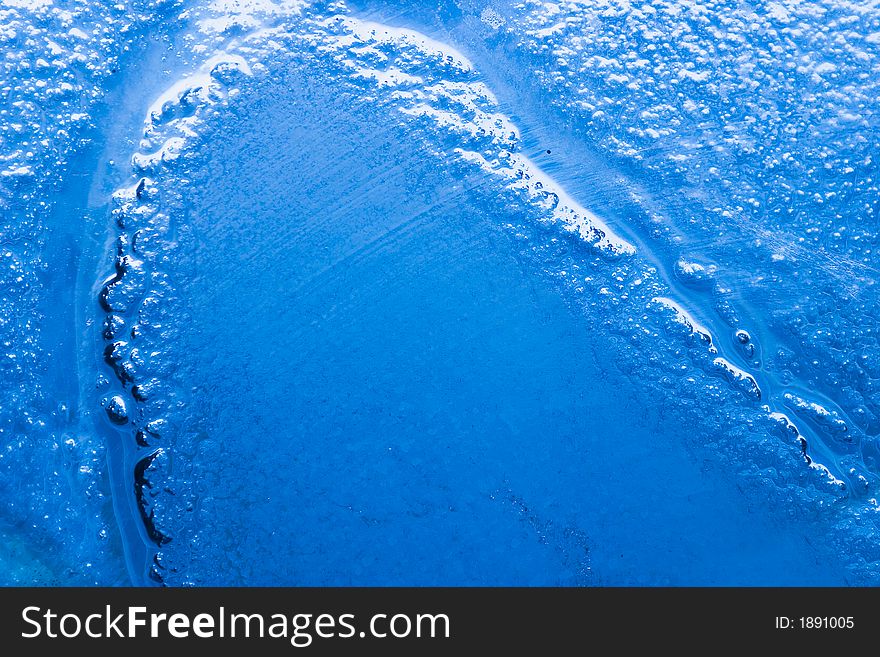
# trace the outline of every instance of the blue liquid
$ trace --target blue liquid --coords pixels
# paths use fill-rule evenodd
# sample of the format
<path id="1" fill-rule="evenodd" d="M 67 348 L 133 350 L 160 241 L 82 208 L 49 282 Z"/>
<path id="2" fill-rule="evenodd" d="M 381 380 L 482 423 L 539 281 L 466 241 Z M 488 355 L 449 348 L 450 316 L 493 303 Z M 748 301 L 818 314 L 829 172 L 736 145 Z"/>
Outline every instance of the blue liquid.
<path id="1" fill-rule="evenodd" d="M 161 11 L 131 19 L 94 5 L 83 17 L 113 26 L 122 56 L 103 60 L 100 33 L 76 38 L 105 65 L 79 63 L 82 85 L 71 92 L 88 120 L 81 125 L 52 93 L 68 75 L 60 64 L 2 69 L 18 95 L 50 112 L 27 144 L 11 122 L 31 120 L 27 104 L 18 104 L 5 132 L 2 195 L 4 379 L 0 386 L 0 582 L 12 584 L 321 585 L 875 585 L 880 557 L 876 536 L 878 425 L 872 202 L 876 189 L 865 149 L 875 127 L 869 110 L 832 99 L 835 87 L 874 93 L 861 61 L 829 45 L 826 65 L 794 73 L 782 63 L 762 87 L 749 87 L 751 68 L 729 77 L 732 65 L 773 50 L 777 33 L 758 33 L 735 11 L 726 28 L 744 39 L 728 53 L 701 27 L 689 42 L 721 55 L 692 63 L 683 45 L 629 28 L 642 21 L 570 6 L 559 19 L 541 7 L 374 4 L 241 13 L 192 4 L 189 18 L 160 27 Z M 51 9 L 17 10 L 3 20 L 41 30 L 72 49 Z M 868 23 L 841 21 L 836 10 L 827 17 L 832 31 L 865 30 Z M 645 63 L 692 64 L 675 73 L 650 75 Z M 660 12 L 666 34 L 688 22 L 687 15 Z M 782 8 L 760 14 L 776 27 L 788 23 Z M 23 54 L 34 61 L 56 47 L 43 44 Z M 816 94 L 794 97 L 808 79 Z M 68 138 L 48 132 L 63 121 Z"/>

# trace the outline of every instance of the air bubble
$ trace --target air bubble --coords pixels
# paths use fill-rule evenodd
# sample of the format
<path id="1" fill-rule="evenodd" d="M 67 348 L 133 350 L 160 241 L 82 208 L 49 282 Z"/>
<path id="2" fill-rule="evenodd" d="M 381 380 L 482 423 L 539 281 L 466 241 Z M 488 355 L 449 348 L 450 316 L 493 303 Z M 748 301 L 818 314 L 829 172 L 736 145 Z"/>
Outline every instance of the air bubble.
<path id="1" fill-rule="evenodd" d="M 128 356 L 126 349 L 129 343 L 122 341 L 116 341 L 106 346 L 104 350 L 104 360 L 107 365 L 111 367 L 119 380 L 124 383 L 131 380 L 129 373 L 124 367 L 125 358 Z"/>
<path id="2" fill-rule="evenodd" d="M 111 314 L 106 316 L 102 333 L 103 338 L 106 340 L 113 340 L 124 329 L 125 323 L 124 319 L 120 315 Z"/>
<path id="3" fill-rule="evenodd" d="M 108 399 L 103 400 L 106 413 L 111 422 L 118 425 L 122 425 L 128 423 L 128 413 L 125 401 L 121 395 L 116 395 Z"/>
<path id="4" fill-rule="evenodd" d="M 715 273 L 718 269 L 713 265 L 707 266 L 694 262 L 683 259 L 679 259 L 675 265 L 675 274 L 683 283 L 694 289 L 709 289 L 715 284 Z"/>

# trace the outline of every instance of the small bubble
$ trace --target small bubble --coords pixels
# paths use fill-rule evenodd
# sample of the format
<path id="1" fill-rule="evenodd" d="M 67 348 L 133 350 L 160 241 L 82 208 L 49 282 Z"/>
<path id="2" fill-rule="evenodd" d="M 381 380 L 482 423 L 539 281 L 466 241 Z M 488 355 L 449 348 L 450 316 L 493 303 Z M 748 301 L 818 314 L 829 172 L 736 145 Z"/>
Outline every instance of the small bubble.
<path id="1" fill-rule="evenodd" d="M 103 400 L 103 404 L 108 417 L 114 424 L 122 425 L 128 422 L 128 415 L 126 405 L 124 400 L 121 395 L 116 395 L 111 398 Z"/>

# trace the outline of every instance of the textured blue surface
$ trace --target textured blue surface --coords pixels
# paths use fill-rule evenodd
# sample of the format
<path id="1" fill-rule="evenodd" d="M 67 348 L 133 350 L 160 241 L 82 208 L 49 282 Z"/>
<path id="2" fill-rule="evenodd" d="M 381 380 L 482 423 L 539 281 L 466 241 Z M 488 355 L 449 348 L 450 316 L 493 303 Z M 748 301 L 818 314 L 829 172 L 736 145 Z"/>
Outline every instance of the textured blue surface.
<path id="1" fill-rule="evenodd" d="M 92 2 L 9 2 L 0 11 L 0 286 L 0 582 L 7 584 L 324 585 L 875 585 L 880 581 L 878 405 L 876 112 L 880 35 L 877 13 L 842 0 L 815 2 L 430 2 Z"/>

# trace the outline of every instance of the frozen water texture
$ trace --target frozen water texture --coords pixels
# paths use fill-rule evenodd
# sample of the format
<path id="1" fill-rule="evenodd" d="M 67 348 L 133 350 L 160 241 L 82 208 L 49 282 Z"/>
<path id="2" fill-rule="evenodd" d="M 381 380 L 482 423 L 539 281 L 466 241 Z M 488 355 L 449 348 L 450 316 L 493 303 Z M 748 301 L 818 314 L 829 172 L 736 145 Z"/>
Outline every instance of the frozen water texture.
<path id="1" fill-rule="evenodd" d="M 3 381 L 0 391 L 0 532 L 5 536 L 0 575 L 8 583 L 267 584 L 878 584 L 877 488 L 880 473 L 876 264 L 876 96 L 880 18 L 862 3 L 654 1 L 389 3 L 283 0 L 84 3 L 7 1 L 0 10 L 3 88 L 0 155 Z"/>

